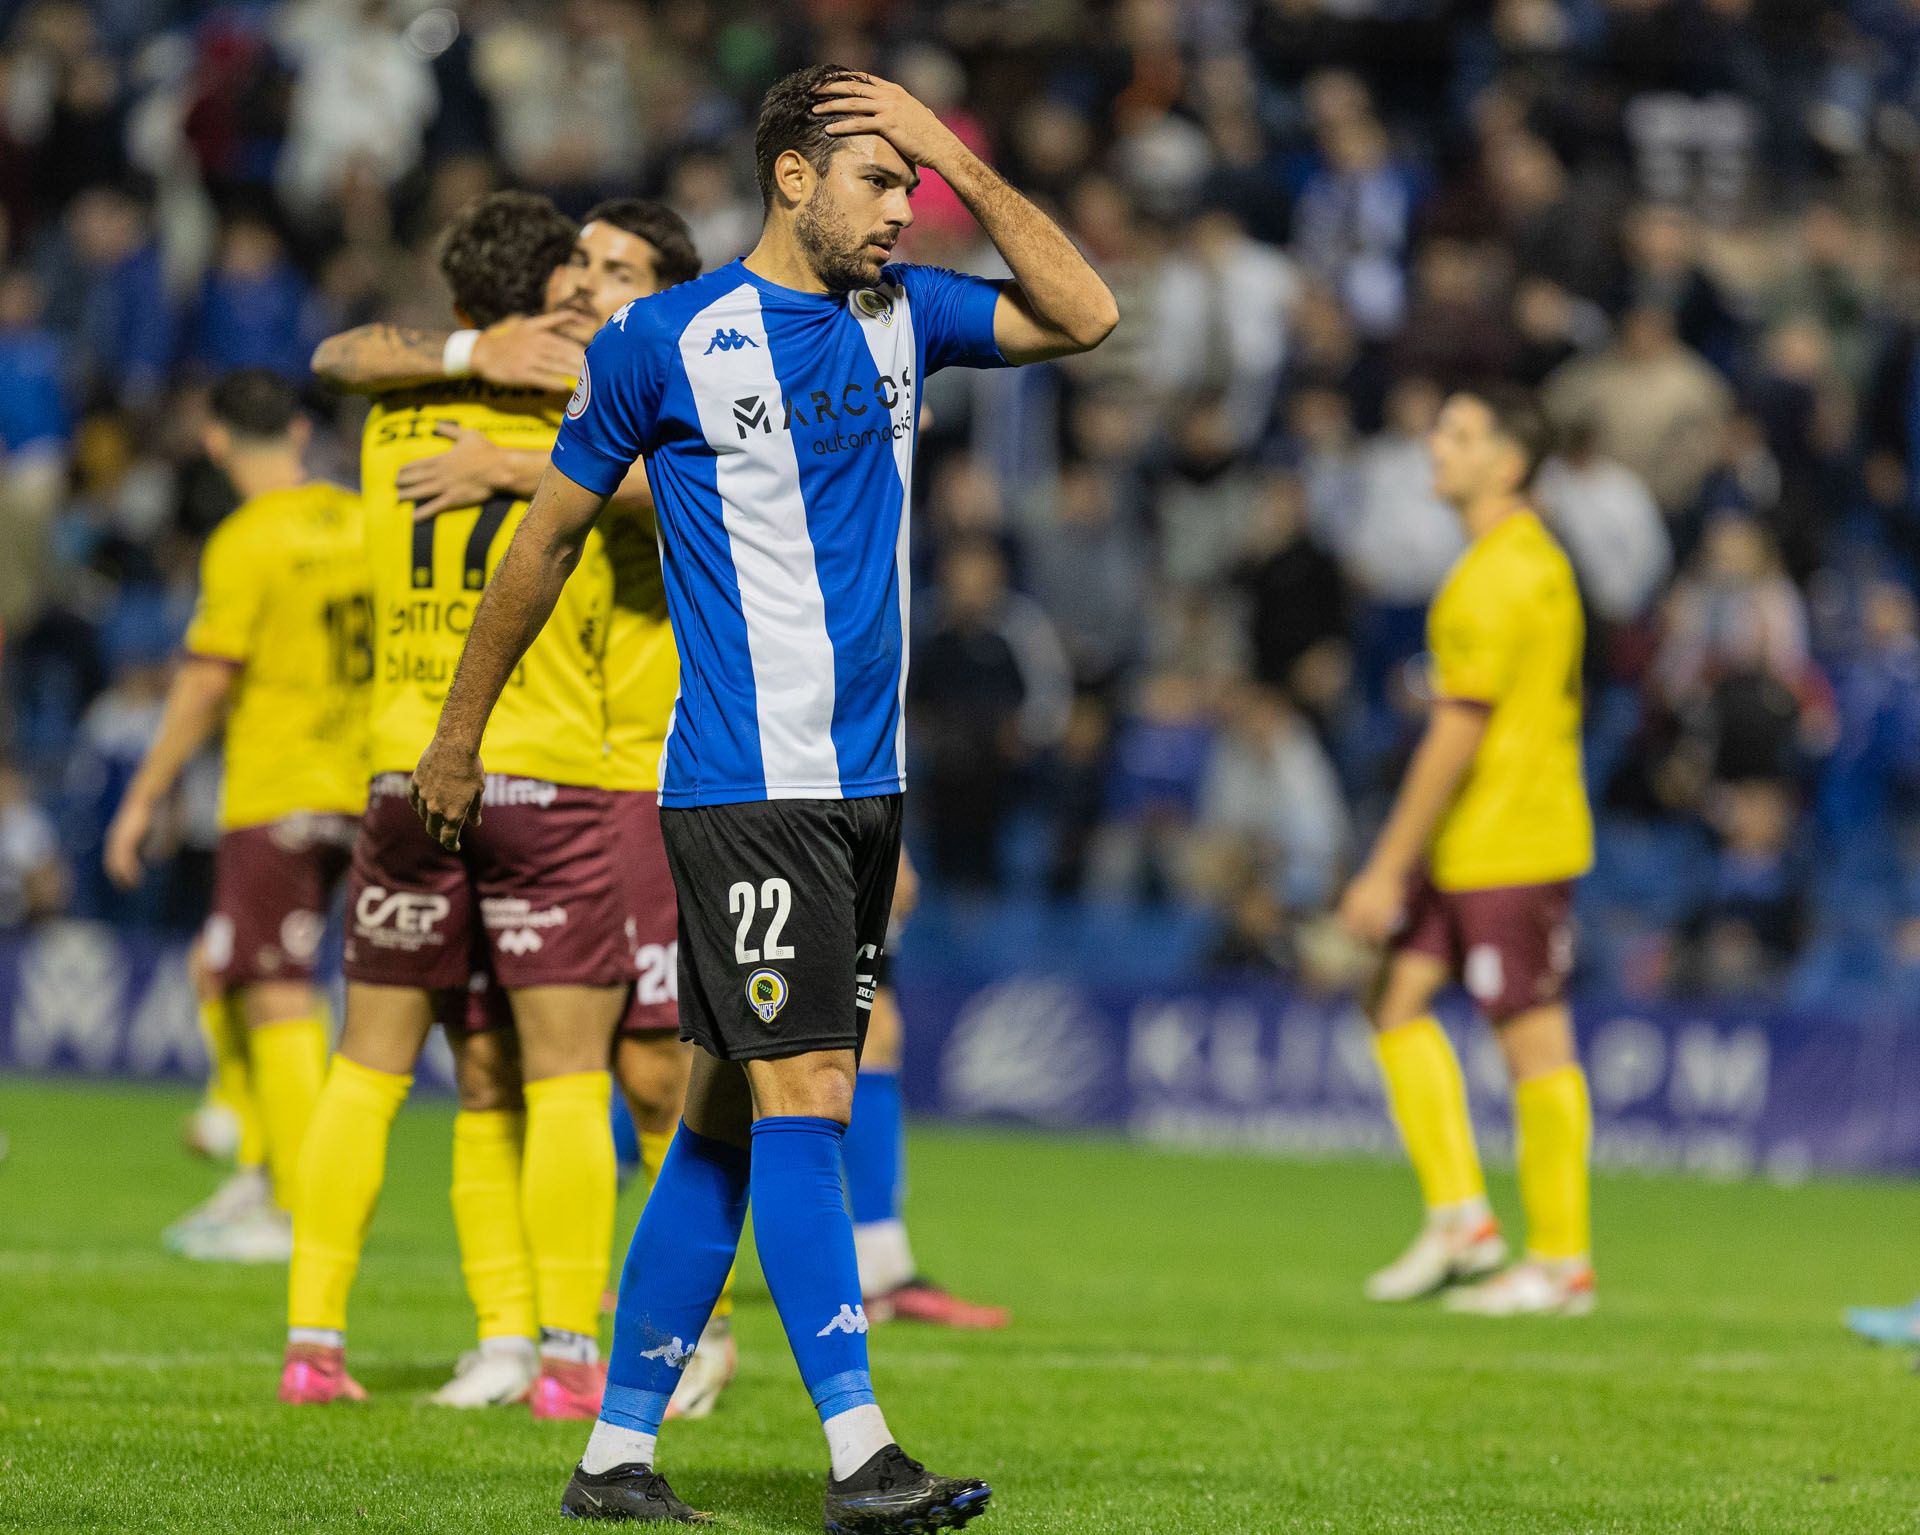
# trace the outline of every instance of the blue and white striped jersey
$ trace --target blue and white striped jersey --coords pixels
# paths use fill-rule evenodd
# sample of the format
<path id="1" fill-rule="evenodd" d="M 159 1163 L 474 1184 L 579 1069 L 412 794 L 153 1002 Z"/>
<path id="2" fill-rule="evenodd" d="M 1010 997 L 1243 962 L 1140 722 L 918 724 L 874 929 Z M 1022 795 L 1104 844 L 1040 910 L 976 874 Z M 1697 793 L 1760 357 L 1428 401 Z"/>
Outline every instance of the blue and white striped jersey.
<path id="1" fill-rule="evenodd" d="M 681 685 L 661 765 L 660 804 L 675 808 L 783 798 L 857 798 L 904 789 L 910 492 L 922 378 L 946 365 L 1002 365 L 992 332 L 998 285 L 937 268 L 890 264 L 877 287 L 837 296 L 794 291 L 763 280 L 737 261 L 619 311 L 594 341 L 553 454 L 554 467 L 583 488 L 609 495 L 643 454 L 657 509 L 670 618 L 681 659 Z"/>

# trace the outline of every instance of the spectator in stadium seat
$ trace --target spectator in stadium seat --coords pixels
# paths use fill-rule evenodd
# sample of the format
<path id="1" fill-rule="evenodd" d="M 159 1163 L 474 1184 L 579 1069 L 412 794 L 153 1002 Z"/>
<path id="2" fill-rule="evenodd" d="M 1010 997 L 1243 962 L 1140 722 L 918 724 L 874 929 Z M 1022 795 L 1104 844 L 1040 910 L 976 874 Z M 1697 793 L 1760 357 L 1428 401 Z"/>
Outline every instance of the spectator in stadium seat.
<path id="1" fill-rule="evenodd" d="M 1718 455 L 1724 426 L 1734 402 L 1728 386 L 1703 358 L 1680 342 L 1670 310 L 1644 304 L 1626 312 L 1616 344 L 1600 354 L 1571 361 L 1547 381 L 1546 406 L 1558 425 L 1585 420 L 1593 423 L 1601 453 L 1629 467 L 1645 481 L 1668 516 L 1686 509 Z"/>
<path id="2" fill-rule="evenodd" d="M 12 931 L 62 912 L 68 897 L 68 878 L 53 820 L 34 799 L 28 779 L 9 763 L 0 762 L 0 931 Z"/>
<path id="3" fill-rule="evenodd" d="M 39 285 L 26 270 L 0 273 L 0 534 L 9 556 L 0 566 L 0 626 L 11 628 L 27 617 L 42 595 L 42 568 L 48 531 L 62 487 L 63 457 L 71 433 L 58 339 L 42 323 L 43 307 Z"/>
<path id="4" fill-rule="evenodd" d="M 909 676 L 910 722 L 925 762 L 924 791 L 935 866 L 953 884 L 978 890 L 996 888 L 1001 876 L 999 843 L 1021 774 L 1039 755 L 1058 744 L 1069 723 L 1072 700 L 1069 666 L 1052 626 L 1037 602 L 1008 589 L 1006 561 L 995 541 L 976 535 L 955 540 L 941 558 L 937 598 L 921 606 L 925 616 Z"/>
<path id="5" fill-rule="evenodd" d="M 1175 242 L 1172 254 L 1161 264 L 1150 299 L 1153 339 L 1150 366 L 1154 385 L 1175 395 L 1210 392 L 1228 402 L 1236 443 L 1249 445 L 1268 418 L 1289 345 L 1292 315 L 1299 298 L 1300 281 L 1293 263 L 1283 252 L 1249 238 L 1237 217 L 1224 209 L 1210 209 L 1195 216 Z"/>
<path id="6" fill-rule="evenodd" d="M 288 260 L 281 237 L 268 219 L 248 211 L 229 217 L 221 231 L 217 261 L 203 282 L 188 351 L 189 358 L 215 376 L 243 368 L 264 368 L 290 378 L 304 378 L 314 345 L 333 329 L 309 311 L 309 297 L 304 279 Z"/>
<path id="7" fill-rule="evenodd" d="M 1027 573 L 1031 590 L 1057 630 L 1067 656 L 1077 691 L 1105 692 L 1137 658 L 1141 648 L 1140 614 L 1146 604 L 1148 584 L 1138 530 L 1123 523 L 1118 513 L 1116 476 L 1088 462 L 1065 466 L 1043 499 L 1053 515 L 1025 536 Z"/>
<path id="8" fill-rule="evenodd" d="M 1201 862 L 1218 868 L 1233 857 L 1250 858 L 1279 901 L 1289 909 L 1302 910 L 1324 905 L 1334 893 L 1350 837 L 1349 816 L 1333 767 L 1313 730 L 1278 690 L 1244 680 L 1229 687 L 1219 703 L 1220 727 L 1198 800 L 1195 825 Z"/>
<path id="9" fill-rule="evenodd" d="M 1713 521 L 1690 567 L 1680 576 L 1665 606 L 1663 638 L 1654 664 L 1654 681 L 1665 701 L 1677 710 L 1705 700 L 1720 679 L 1735 674 L 1762 674 L 1797 693 L 1806 681 L 1810 663 L 1805 600 L 1781 568 L 1777 552 L 1764 530 L 1750 518 L 1724 514 Z"/>
<path id="10" fill-rule="evenodd" d="M 1709 800 L 1708 815 L 1719 841 L 1703 904 L 1688 923 L 1690 987 L 1716 994 L 1760 994 L 1775 982 L 1801 942 L 1805 903 L 1805 870 L 1790 851 L 1797 807 L 1792 786 L 1781 779 L 1755 779 L 1723 785 Z"/>
<path id="11" fill-rule="evenodd" d="M 1387 399 L 1385 429 L 1362 447 L 1359 463 L 1361 495 L 1354 522 L 1339 551 L 1347 577 L 1376 607 L 1408 611 L 1415 634 L 1421 626 L 1420 612 L 1465 546 L 1457 516 L 1436 496 L 1428 441 L 1444 397 L 1430 377 L 1407 377 L 1395 385 Z"/>
<path id="12" fill-rule="evenodd" d="M 1645 484 L 1632 471 L 1598 453 L 1597 433 L 1590 422 L 1575 422 L 1562 434 L 1561 450 L 1544 464 L 1534 483 L 1537 502 L 1574 563 L 1590 612 L 1611 626 L 1629 624 L 1646 615 L 1672 573 L 1673 544 L 1666 523 Z"/>
<path id="13" fill-rule="evenodd" d="M 1407 301 L 1405 261 L 1417 196 L 1415 181 L 1393 159 L 1387 132 L 1371 112 L 1345 116 L 1327 126 L 1320 141 L 1324 165 L 1308 179 L 1296 205 L 1294 229 L 1299 258 L 1311 273 L 1332 285 L 1363 334 L 1378 339 L 1396 332 L 1403 322 Z"/>
<path id="14" fill-rule="evenodd" d="M 102 392 L 133 408 L 144 409 L 156 404 L 176 356 L 175 318 L 143 194 L 129 186 L 96 186 L 81 193 L 70 206 L 60 236 L 43 244 L 39 272 L 47 296 L 49 321 L 66 339 L 82 400 Z"/>
<path id="15" fill-rule="evenodd" d="M 1293 688 L 1302 659 L 1330 648 L 1346 653 L 1348 603 L 1345 581 L 1337 561 L 1309 534 L 1304 489 L 1295 474 L 1276 469 L 1262 473 L 1253 505 L 1251 526 L 1234 579 L 1247 601 L 1250 657 L 1254 679 L 1273 688 Z"/>
<path id="16" fill-rule="evenodd" d="M 1503 272 L 1495 249 L 1452 239 L 1429 240 L 1415 263 L 1414 292 L 1403 331 L 1391 350 L 1389 367 L 1398 375 L 1445 379 L 1454 387 L 1482 386 L 1512 376 L 1520 348 L 1502 300 Z"/>
<path id="17" fill-rule="evenodd" d="M 1623 312 L 1652 307 L 1672 314 L 1678 340 L 1725 372 L 1731 369 L 1741 337 L 1740 325 L 1717 279 L 1701 264 L 1699 220 L 1684 208 L 1659 204 L 1644 204 L 1629 213 L 1623 227 L 1626 262 L 1615 307 Z"/>

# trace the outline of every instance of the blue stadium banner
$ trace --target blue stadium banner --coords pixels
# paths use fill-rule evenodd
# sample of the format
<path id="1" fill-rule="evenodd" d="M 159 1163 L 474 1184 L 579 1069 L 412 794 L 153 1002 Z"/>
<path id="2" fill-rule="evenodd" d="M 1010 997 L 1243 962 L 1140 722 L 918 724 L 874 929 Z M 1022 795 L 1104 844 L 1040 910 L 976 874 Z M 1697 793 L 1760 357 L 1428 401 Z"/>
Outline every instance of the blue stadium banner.
<path id="1" fill-rule="evenodd" d="M 901 977 L 907 1028 L 906 1095 L 914 1112 L 1053 1128 L 1100 1128 L 1159 1144 L 1247 1149 L 1295 1156 L 1398 1152 L 1395 1131 L 1386 1115 L 1365 1024 L 1352 999 L 1302 995 L 1276 985 L 1211 985 L 1172 990 L 1090 985 L 1072 979 L 1034 974 L 973 986 Z M 1596 1158 L 1605 1165 L 1792 1179 L 1812 1171 L 1920 1170 L 1920 1027 L 1896 1020 L 1865 1022 L 1731 1002 L 1622 1004 L 1586 997 L 1575 1006 L 1596 1117 Z M 1444 1015 L 1461 1056 L 1483 1149 L 1494 1159 L 1511 1153 L 1507 1078 L 1492 1033 L 1460 1010 Z"/>
<path id="2" fill-rule="evenodd" d="M 913 1112 L 955 1119 L 1117 1132 L 1157 1144 L 1244 1149 L 1289 1155 L 1396 1154 L 1364 1024 L 1350 998 L 1304 995 L 1277 985 L 1204 985 L 1175 989 L 1098 985 L 1059 975 L 1015 975 L 979 985 L 917 971 L 899 977 L 907 1028 L 906 1097 Z M 1920 1170 L 1920 1025 L 1896 1019 L 1860 1020 L 1738 1002 L 1625 1004 L 1585 997 L 1575 1007 L 1595 1107 L 1597 1160 L 1616 1167 L 1674 1168 L 1721 1176 Z M 0 1071 L 197 1080 L 207 1063 L 180 943 L 67 921 L 0 945 Z M 1491 1033 L 1458 1010 L 1444 1016 L 1460 1050 L 1484 1150 L 1497 1159 L 1511 1146 L 1505 1073 Z M 436 1035 L 419 1075 L 423 1085 L 448 1085 L 451 1061 Z"/>

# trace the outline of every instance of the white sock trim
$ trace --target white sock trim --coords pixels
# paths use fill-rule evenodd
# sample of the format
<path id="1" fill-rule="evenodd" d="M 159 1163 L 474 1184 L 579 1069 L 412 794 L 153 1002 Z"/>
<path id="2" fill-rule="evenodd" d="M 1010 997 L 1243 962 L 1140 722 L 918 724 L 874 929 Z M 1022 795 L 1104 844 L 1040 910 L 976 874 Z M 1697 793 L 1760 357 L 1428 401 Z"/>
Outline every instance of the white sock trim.
<path id="1" fill-rule="evenodd" d="M 503 1335 L 479 1339 L 479 1350 L 483 1356 L 508 1355 L 530 1360 L 536 1356 L 536 1344 L 533 1339 L 519 1335 Z"/>
<path id="2" fill-rule="evenodd" d="M 898 1218 L 855 1224 L 854 1236 L 858 1269 L 863 1296 L 884 1295 L 915 1277 L 915 1267 L 904 1221 Z"/>
<path id="3" fill-rule="evenodd" d="M 288 1340 L 290 1344 L 305 1345 L 333 1348 L 344 1348 L 345 1331 L 337 1329 L 302 1327 L 289 1327 Z"/>
<path id="4" fill-rule="evenodd" d="M 596 1421 L 580 1462 L 581 1468 L 591 1474 L 601 1474 L 628 1463 L 653 1466 L 658 1436 L 631 1429 L 601 1419 Z"/>
<path id="5" fill-rule="evenodd" d="M 831 1474 L 835 1480 L 844 1480 L 862 1467 L 878 1452 L 894 1441 L 879 1407 L 874 1404 L 866 1404 L 848 1410 L 826 1420 L 823 1425 L 831 1457 Z"/>

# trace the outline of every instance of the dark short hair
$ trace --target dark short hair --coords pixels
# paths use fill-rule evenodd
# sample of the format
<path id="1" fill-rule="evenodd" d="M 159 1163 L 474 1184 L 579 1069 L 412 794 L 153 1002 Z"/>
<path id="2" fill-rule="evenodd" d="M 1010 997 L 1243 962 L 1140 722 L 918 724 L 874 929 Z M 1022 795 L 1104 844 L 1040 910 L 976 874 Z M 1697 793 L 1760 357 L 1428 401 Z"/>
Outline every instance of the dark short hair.
<path id="1" fill-rule="evenodd" d="M 298 393 L 290 382 L 269 370 L 250 368 L 232 372 L 220 378 L 211 391 L 208 405 L 213 419 L 237 437 L 268 441 L 283 438 L 301 411 Z"/>
<path id="2" fill-rule="evenodd" d="M 764 95 L 756 123 L 754 139 L 756 175 L 764 207 L 772 207 L 774 167 L 780 155 L 790 150 L 800 153 L 817 172 L 822 172 L 840 143 L 826 131 L 830 118 L 817 116 L 812 112 L 818 90 L 839 80 L 858 77 L 858 72 L 839 65 L 817 64 L 794 71 L 777 80 Z"/>
<path id="3" fill-rule="evenodd" d="M 657 253 L 656 271 L 663 288 L 687 281 L 701 274 L 701 264 L 690 229 L 682 216 L 662 203 L 638 198 L 604 200 L 589 211 L 582 223 L 606 222 L 647 242 Z"/>
<path id="4" fill-rule="evenodd" d="M 438 263 L 451 289 L 454 304 L 472 325 L 484 328 L 510 316 L 536 314 L 545 308 L 545 284 L 554 270 L 568 259 L 578 231 L 545 196 L 520 191 L 497 191 L 469 201 L 445 232 Z"/>
<path id="5" fill-rule="evenodd" d="M 1523 458 L 1523 473 L 1519 488 L 1524 490 L 1531 485 L 1540 466 L 1555 447 L 1555 431 L 1533 392 L 1517 385 L 1494 384 L 1461 391 L 1485 406 L 1492 418 L 1494 431 L 1518 448 Z"/>

